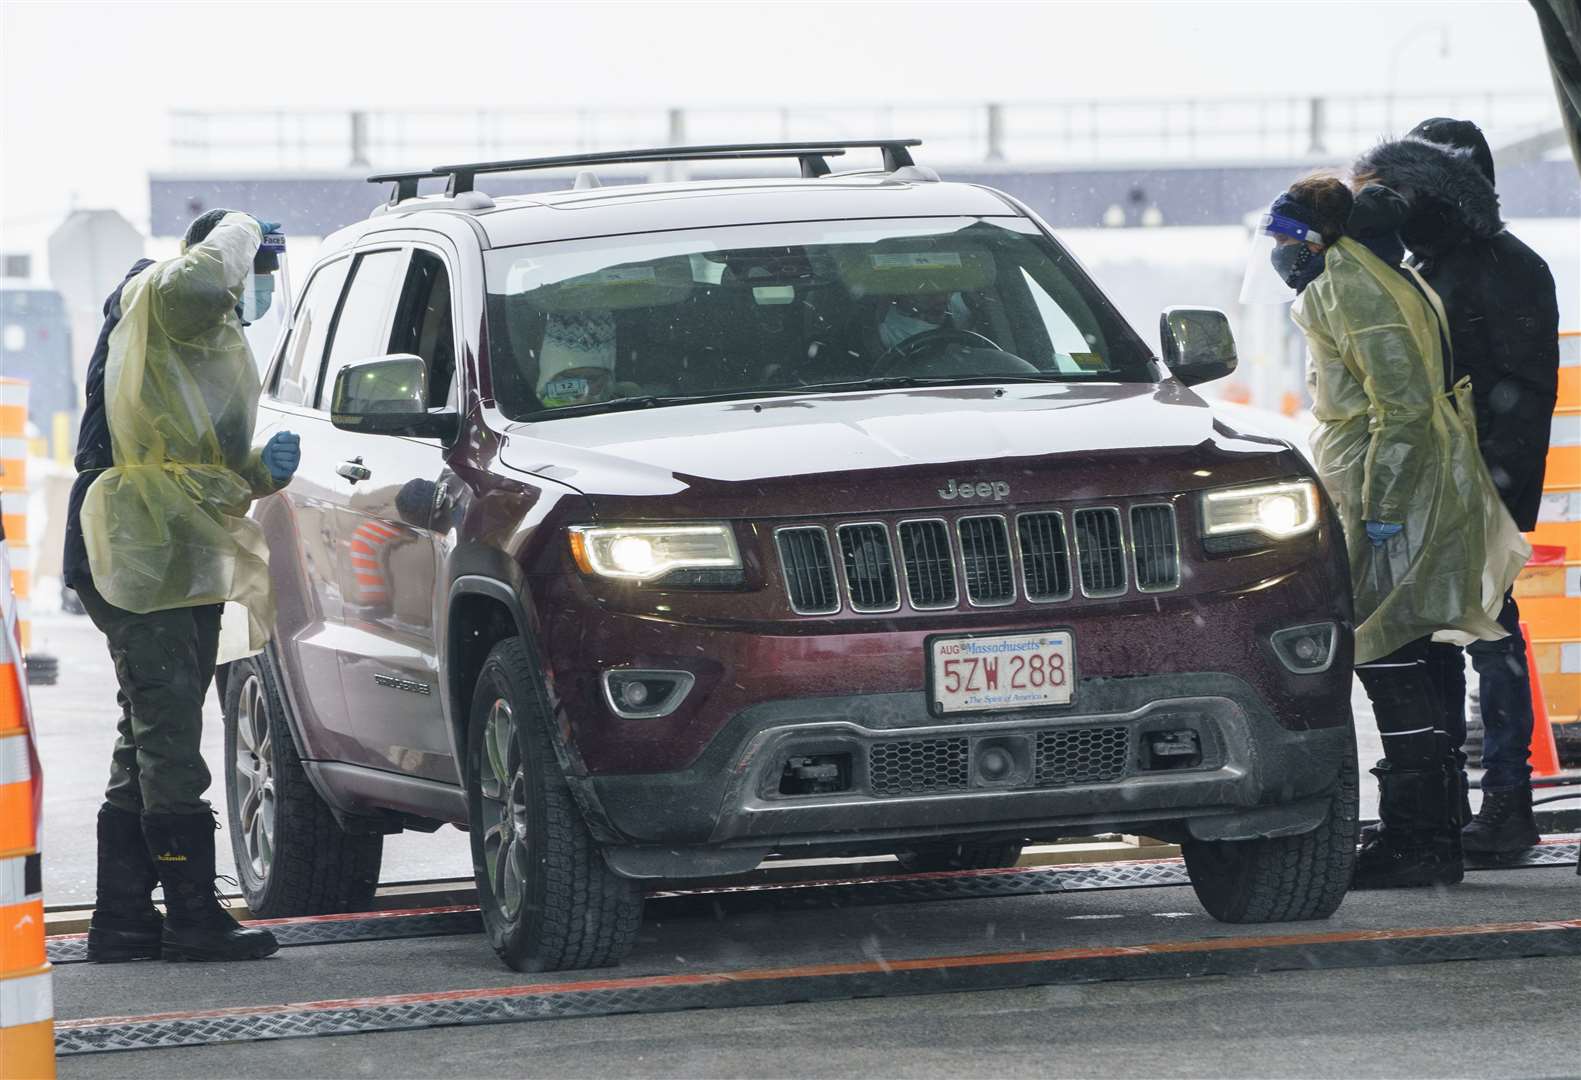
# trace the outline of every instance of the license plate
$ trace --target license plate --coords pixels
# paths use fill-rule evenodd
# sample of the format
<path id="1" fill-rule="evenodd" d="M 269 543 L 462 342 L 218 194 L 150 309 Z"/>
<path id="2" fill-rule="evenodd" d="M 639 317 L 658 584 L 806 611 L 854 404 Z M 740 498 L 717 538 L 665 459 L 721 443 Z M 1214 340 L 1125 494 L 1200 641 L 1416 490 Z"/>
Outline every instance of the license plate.
<path id="1" fill-rule="evenodd" d="M 1074 642 L 1070 631 L 1043 632 L 990 636 L 941 638 L 930 641 L 930 691 L 935 710 L 940 713 L 1004 710 L 1070 704 L 1074 679 Z"/>

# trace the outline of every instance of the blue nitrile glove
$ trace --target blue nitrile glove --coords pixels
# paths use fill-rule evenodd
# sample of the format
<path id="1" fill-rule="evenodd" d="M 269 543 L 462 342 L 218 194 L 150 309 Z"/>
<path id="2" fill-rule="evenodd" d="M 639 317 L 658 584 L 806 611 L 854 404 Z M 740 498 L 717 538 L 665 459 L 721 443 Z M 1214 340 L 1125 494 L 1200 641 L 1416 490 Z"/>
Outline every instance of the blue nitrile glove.
<path id="1" fill-rule="evenodd" d="M 1379 547 L 1400 533 L 1403 529 L 1403 524 L 1386 523 L 1373 521 L 1366 521 L 1365 526 L 1366 534 L 1374 547 Z"/>
<path id="2" fill-rule="evenodd" d="M 255 221 L 259 226 L 262 234 L 277 233 L 281 230 L 281 223 L 266 221 L 253 216 Z"/>
<path id="3" fill-rule="evenodd" d="M 290 481 L 298 467 L 301 459 L 299 435 L 288 432 L 278 432 L 270 438 L 261 451 L 261 460 L 273 479 L 277 484 L 284 485 Z"/>

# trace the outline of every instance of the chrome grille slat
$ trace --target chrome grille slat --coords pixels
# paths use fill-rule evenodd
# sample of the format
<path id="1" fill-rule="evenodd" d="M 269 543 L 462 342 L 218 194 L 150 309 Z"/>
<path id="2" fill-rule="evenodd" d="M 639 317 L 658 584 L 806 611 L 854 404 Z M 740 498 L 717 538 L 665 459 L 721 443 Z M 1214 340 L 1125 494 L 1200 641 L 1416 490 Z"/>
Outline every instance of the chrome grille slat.
<path id="1" fill-rule="evenodd" d="M 899 596 L 894 563 L 887 528 L 878 522 L 840 525 L 837 530 L 849 599 L 853 610 L 866 613 L 894 611 L 899 608 Z"/>
<path id="2" fill-rule="evenodd" d="M 1072 592 L 1068 549 L 1063 517 L 1058 511 L 1021 514 L 1016 521 L 1026 595 L 1030 601 L 1040 602 L 1070 599 Z"/>
<path id="3" fill-rule="evenodd" d="M 948 527 L 942 519 L 902 522 L 899 527 L 902 561 L 906 578 L 908 597 L 912 607 L 919 610 L 936 610 L 952 608 L 959 604 L 959 595 Z"/>
<path id="4" fill-rule="evenodd" d="M 957 528 L 961 546 L 967 598 L 975 606 L 999 606 L 1013 602 L 1015 589 L 1012 557 L 1005 518 L 998 516 L 973 516 L 958 519 Z"/>
<path id="5" fill-rule="evenodd" d="M 1173 506 L 1167 504 L 1132 506 L 1130 512 L 1137 586 L 1140 591 L 1153 592 L 1173 590 L 1181 583 L 1177 531 Z"/>
<path id="6" fill-rule="evenodd" d="M 1082 590 L 1087 597 L 1112 597 L 1124 594 L 1127 588 L 1127 573 L 1121 517 L 1118 509 L 1111 507 L 1078 509 L 1073 516 L 1073 520 Z"/>
<path id="7" fill-rule="evenodd" d="M 825 615 L 839 612 L 840 603 L 828 537 L 820 526 L 786 528 L 777 530 L 775 536 L 792 608 L 796 613 L 810 615 Z"/>

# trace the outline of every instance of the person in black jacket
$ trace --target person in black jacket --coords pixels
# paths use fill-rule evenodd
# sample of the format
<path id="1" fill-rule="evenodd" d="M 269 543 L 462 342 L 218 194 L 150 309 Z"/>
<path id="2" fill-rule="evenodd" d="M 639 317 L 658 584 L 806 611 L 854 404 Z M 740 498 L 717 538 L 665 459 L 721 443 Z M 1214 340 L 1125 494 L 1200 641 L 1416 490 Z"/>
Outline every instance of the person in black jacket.
<path id="1" fill-rule="evenodd" d="M 1505 504 L 1522 532 L 1536 528 L 1558 380 L 1558 313 L 1554 281 L 1545 261 L 1506 229 L 1500 217 L 1492 154 L 1479 128 L 1467 121 L 1435 117 L 1418 125 L 1404 138 L 1380 144 L 1356 162 L 1356 178 L 1386 184 L 1406 197 L 1411 211 L 1401 231 L 1415 266 L 1441 298 L 1447 311 L 1456 378 L 1471 377 L 1481 452 Z M 1510 636 L 1468 646 L 1479 679 L 1484 735 L 1483 807 L 1463 831 L 1466 851 L 1505 854 L 1537 843 L 1528 759 L 1533 717 L 1525 650 L 1516 602 L 1507 594 L 1499 620 Z M 1434 644 L 1432 662 L 1447 711 L 1445 732 L 1464 731 L 1465 662 L 1459 646 Z"/>

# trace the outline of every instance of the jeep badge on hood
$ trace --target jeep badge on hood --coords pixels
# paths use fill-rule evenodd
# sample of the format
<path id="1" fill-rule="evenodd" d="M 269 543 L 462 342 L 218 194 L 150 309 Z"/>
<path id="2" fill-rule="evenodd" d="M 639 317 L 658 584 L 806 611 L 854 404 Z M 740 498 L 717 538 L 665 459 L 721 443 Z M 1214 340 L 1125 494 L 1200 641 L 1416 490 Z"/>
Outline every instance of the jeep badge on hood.
<path id="1" fill-rule="evenodd" d="M 944 500 L 967 499 L 991 499 L 996 502 L 1005 500 L 1010 495 L 1010 485 L 1003 481 L 981 482 L 963 481 L 959 483 L 951 478 L 946 486 L 938 489 L 938 493 Z"/>

